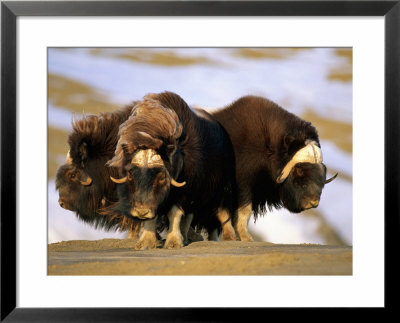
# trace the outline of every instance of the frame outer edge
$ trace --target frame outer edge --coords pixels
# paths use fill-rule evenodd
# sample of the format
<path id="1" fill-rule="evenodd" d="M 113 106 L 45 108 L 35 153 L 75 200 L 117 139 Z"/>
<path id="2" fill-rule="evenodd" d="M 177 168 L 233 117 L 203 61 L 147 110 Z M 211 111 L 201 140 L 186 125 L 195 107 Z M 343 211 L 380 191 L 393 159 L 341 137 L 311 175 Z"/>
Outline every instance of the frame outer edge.
<path id="1" fill-rule="evenodd" d="M 6 1 L 7 5 L 16 15 L 35 16 L 192 16 L 308 16 L 381 16 L 387 13 L 397 0 L 358 0 L 354 1 L 338 0 L 267 0 L 263 1 L 257 0 L 240 1 L 214 0 L 170 1 L 118 1 Z"/>
<path id="2" fill-rule="evenodd" d="M 385 307 L 393 310 L 396 305 L 395 296 L 389 296 L 389 286 L 399 286 L 399 278 L 393 258 L 393 254 L 399 254 L 395 237 L 400 236 L 400 194 L 399 190 L 400 176 L 400 129 L 399 125 L 400 117 L 400 1 L 385 15 L 385 117 L 385 150 L 384 157 L 385 173 L 384 177 L 385 181 L 385 229 Z"/>
<path id="3" fill-rule="evenodd" d="M 30 14 L 29 8 L 23 6 L 28 2 L 21 2 L 21 7 L 16 8 L 9 2 L 1 2 L 1 11 L 1 112 L 0 116 L 1 128 L 1 214 L 1 286 L 0 291 L 1 313 L 1 321 L 14 322 L 25 316 L 26 321 L 45 319 L 51 317 L 51 321 L 62 321 L 63 309 L 30 309 L 16 308 L 16 215 L 16 191 L 16 51 L 16 16 L 21 15 L 31 16 L 40 15 L 40 10 L 46 11 L 44 6 Z M 399 213 L 400 206 L 399 185 L 400 178 L 399 169 L 399 162 L 400 152 L 398 123 L 399 119 L 400 99 L 400 61 L 400 1 L 391 1 L 396 5 L 391 10 L 385 13 L 385 119 L 385 256 L 389 255 L 386 249 L 389 245 L 388 230 L 395 230 L 397 234 L 400 226 Z M 83 309 L 78 312 L 81 319 L 85 318 L 85 314 L 96 313 L 99 309 Z M 389 257 L 385 257 L 385 287 L 388 287 L 388 261 Z M 60 11 L 58 6 L 57 12 L 59 16 L 65 16 Z M 392 257 L 397 254 L 398 250 L 393 250 Z M 176 313 L 173 318 L 178 319 L 180 313 Z M 75 309 L 65 309 L 68 314 Z M 132 312 L 127 309 L 122 309 L 121 312 Z M 29 4 L 33 5 L 39 3 L 35 1 Z M 192 309 L 189 316 L 193 319 Z M 391 280 L 390 285 L 396 286 Z M 396 270 L 394 265 L 391 270 Z M 391 170 L 389 175 L 387 168 Z M 121 316 L 128 317 L 122 313 Z M 375 13 L 370 15 L 380 15 Z"/>
<path id="4" fill-rule="evenodd" d="M 1 291 L 0 295 L 1 301 L 1 321 L 16 308 L 16 15 L 3 2 L 1 5 L 1 18 L 2 22 L 1 37 L 1 215 Z"/>

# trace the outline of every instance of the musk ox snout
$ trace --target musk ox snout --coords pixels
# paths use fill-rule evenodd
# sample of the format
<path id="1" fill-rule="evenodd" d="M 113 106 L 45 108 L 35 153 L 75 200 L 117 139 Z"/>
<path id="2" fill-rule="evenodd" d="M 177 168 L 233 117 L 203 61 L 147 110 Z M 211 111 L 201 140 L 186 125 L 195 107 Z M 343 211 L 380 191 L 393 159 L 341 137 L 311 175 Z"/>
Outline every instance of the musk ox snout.
<path id="1" fill-rule="evenodd" d="M 136 207 L 131 210 L 131 214 L 132 216 L 143 220 L 155 218 L 155 212 L 151 212 L 153 211 L 149 208 L 143 207 Z"/>
<path id="2" fill-rule="evenodd" d="M 292 187 L 293 191 L 292 192 L 296 198 L 295 199 L 295 208 L 298 208 L 300 212 L 306 210 L 318 207 L 322 193 L 322 190 L 325 184 L 316 182 L 310 183 L 309 181 L 308 185 L 304 185 L 303 187 Z"/>
<path id="3" fill-rule="evenodd" d="M 318 207 L 320 199 L 318 198 L 314 199 L 311 199 L 307 201 L 304 201 L 302 204 L 302 208 L 305 210 Z"/>
<path id="4" fill-rule="evenodd" d="M 326 175 L 326 167 L 322 164 L 300 163 L 295 165 L 284 183 L 281 184 L 280 189 L 280 195 L 283 206 L 292 212 L 297 213 L 301 212 L 305 210 L 318 207 L 323 188 L 324 188 Z"/>
<path id="5" fill-rule="evenodd" d="M 131 216 L 144 220 L 147 219 L 151 219 L 155 217 L 155 208 L 150 204 L 143 201 L 139 202 L 140 201 L 137 201 L 132 204 L 132 207 L 130 211 Z"/>
<path id="6" fill-rule="evenodd" d="M 75 211 L 75 209 L 72 205 L 72 204 L 68 199 L 61 197 L 60 197 L 58 201 L 59 205 L 63 208 L 67 210 L 74 211 Z"/>

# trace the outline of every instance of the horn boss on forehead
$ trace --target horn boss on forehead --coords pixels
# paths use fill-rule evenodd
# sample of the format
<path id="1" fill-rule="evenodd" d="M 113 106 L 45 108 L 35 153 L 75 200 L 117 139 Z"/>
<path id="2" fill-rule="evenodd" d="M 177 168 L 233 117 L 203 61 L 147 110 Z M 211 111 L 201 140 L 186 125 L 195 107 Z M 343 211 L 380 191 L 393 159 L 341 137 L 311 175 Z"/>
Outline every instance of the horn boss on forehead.
<path id="1" fill-rule="evenodd" d="M 276 181 L 278 183 L 283 183 L 289 175 L 292 169 L 296 164 L 304 162 L 313 163 L 317 164 L 318 163 L 322 163 L 322 154 L 321 150 L 315 141 L 306 141 L 306 146 L 296 152 L 296 153 L 288 163 L 286 164 L 281 173 L 278 177 Z"/>
<path id="2" fill-rule="evenodd" d="M 143 149 L 145 150 L 140 150 L 136 152 L 131 161 L 132 164 L 137 166 L 140 167 L 165 167 L 165 165 L 161 157 L 155 150 L 151 149 Z M 176 187 L 181 187 L 183 186 L 187 183 L 185 182 L 180 183 L 176 181 L 171 177 L 171 185 L 175 186 Z"/>
<path id="3" fill-rule="evenodd" d="M 153 149 L 143 149 L 137 151 L 132 158 L 131 163 L 140 167 L 162 167 L 164 166 L 164 162 L 162 160 L 161 156 Z"/>

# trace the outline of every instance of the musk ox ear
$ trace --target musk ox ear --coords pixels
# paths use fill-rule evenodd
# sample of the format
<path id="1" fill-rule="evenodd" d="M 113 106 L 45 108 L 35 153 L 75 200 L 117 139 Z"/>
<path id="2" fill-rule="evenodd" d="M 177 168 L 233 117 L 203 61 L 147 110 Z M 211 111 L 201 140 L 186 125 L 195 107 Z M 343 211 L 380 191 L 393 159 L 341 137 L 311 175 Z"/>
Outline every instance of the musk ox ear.
<path id="1" fill-rule="evenodd" d="M 304 174 L 304 173 L 301 167 L 295 167 L 294 170 L 294 176 L 298 177 L 302 177 Z"/>
<path id="2" fill-rule="evenodd" d="M 285 150 L 289 150 L 289 149 L 291 145 L 295 140 L 295 137 L 294 137 L 290 135 L 285 135 L 283 139 L 283 145 L 285 149 Z"/>

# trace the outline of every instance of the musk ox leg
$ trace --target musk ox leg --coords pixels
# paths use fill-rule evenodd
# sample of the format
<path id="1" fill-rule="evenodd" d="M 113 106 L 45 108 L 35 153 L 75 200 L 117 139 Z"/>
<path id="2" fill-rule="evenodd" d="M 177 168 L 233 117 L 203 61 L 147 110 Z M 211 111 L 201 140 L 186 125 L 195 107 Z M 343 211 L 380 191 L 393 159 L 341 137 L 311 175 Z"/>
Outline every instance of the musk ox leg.
<path id="1" fill-rule="evenodd" d="M 180 229 L 184 240 L 185 242 L 188 238 L 188 232 L 193 218 L 193 214 L 191 212 L 190 214 L 184 215 L 183 216 L 181 219 L 180 225 Z"/>
<path id="2" fill-rule="evenodd" d="M 208 231 L 208 240 L 211 241 L 218 241 L 218 231 L 219 230 L 215 229 L 211 231 Z"/>
<path id="3" fill-rule="evenodd" d="M 128 235 L 128 239 L 138 239 L 140 235 L 143 231 L 143 224 L 137 224 L 139 225 L 132 226 L 129 230 Z"/>
<path id="4" fill-rule="evenodd" d="M 204 239 L 202 235 L 194 230 L 192 227 L 189 227 L 188 233 L 187 235 L 188 243 L 199 241 L 203 241 Z"/>
<path id="5" fill-rule="evenodd" d="M 236 236 L 234 228 L 233 228 L 231 219 L 229 214 L 227 210 L 222 208 L 218 209 L 217 217 L 221 224 L 222 228 L 222 240 L 227 241 L 229 241 L 236 240 Z"/>
<path id="6" fill-rule="evenodd" d="M 248 204 L 238 209 L 238 216 L 236 226 L 236 230 L 238 234 L 241 241 L 254 241 L 250 234 L 249 234 L 247 229 L 248 225 L 248 222 L 251 216 L 252 212 L 252 204 Z"/>
<path id="7" fill-rule="evenodd" d="M 169 228 L 165 243 L 164 248 L 170 249 L 181 248 L 183 245 L 183 237 L 180 230 L 180 221 L 183 214 L 183 210 L 179 208 L 180 207 L 174 205 L 171 209 L 168 214 L 169 224 Z"/>
<path id="8" fill-rule="evenodd" d="M 157 217 L 153 218 L 155 219 L 149 220 L 144 222 L 142 234 L 141 234 L 140 238 L 135 247 L 136 250 L 141 250 L 152 249 L 156 248 L 157 244 L 156 229 L 156 221 Z"/>
<path id="9" fill-rule="evenodd" d="M 194 215 L 191 213 L 187 215 L 183 215 L 183 216 L 180 223 L 180 228 L 184 241 L 184 245 L 186 245 L 192 242 L 200 241 L 204 240 L 201 234 L 197 233 L 191 226 L 191 223 Z"/>
<path id="10" fill-rule="evenodd" d="M 129 230 L 128 235 L 128 239 L 137 239 L 139 236 L 138 231 L 136 230 Z"/>

